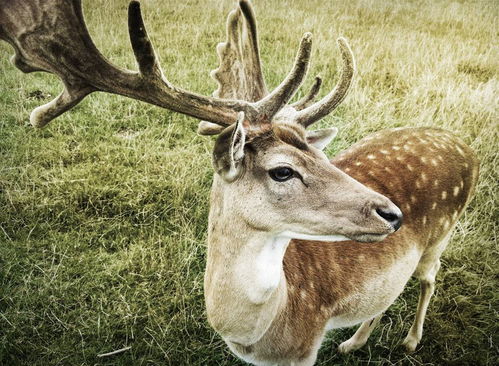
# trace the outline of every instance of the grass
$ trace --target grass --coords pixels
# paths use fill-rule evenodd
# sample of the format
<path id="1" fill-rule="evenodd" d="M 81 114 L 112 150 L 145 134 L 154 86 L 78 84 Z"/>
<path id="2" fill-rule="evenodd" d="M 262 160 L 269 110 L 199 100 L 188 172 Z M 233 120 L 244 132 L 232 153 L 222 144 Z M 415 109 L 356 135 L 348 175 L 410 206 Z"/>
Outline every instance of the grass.
<path id="1" fill-rule="evenodd" d="M 241 365 L 206 323 L 202 286 L 205 257 L 209 186 L 213 174 L 210 157 L 213 140 L 195 135 L 196 120 L 124 98 L 96 93 L 41 131 L 26 126 L 30 110 L 59 93 L 60 82 L 47 74 L 23 75 L 7 61 L 12 49 L 2 42 L 0 54 L 0 365 Z M 422 342 L 416 353 L 406 356 L 399 346 L 414 316 L 419 285 L 413 280 L 384 317 L 365 348 L 345 357 L 336 353 L 335 347 L 355 331 L 348 328 L 330 333 L 320 352 L 318 365 L 493 365 L 499 363 L 497 222 L 498 218 L 498 119 L 499 64 L 497 37 L 499 5 L 493 1 L 420 0 L 389 2 L 361 0 L 349 2 L 312 0 L 288 2 L 255 1 L 266 78 L 270 86 L 276 86 L 288 71 L 302 32 L 314 32 L 313 64 L 304 89 L 311 85 L 313 75 L 320 73 L 325 81 L 323 93 L 335 84 L 339 57 L 334 40 L 341 34 L 349 39 L 358 63 L 357 83 L 342 106 L 318 126 L 339 126 L 340 136 L 327 152 L 332 155 L 371 132 L 394 126 L 440 126 L 461 135 L 478 153 L 482 165 L 479 188 L 444 255 L 435 295 L 430 305 Z M 144 1 L 145 18 L 168 79 L 182 87 L 209 95 L 216 85 L 206 76 L 216 65 L 215 44 L 224 38 L 225 17 L 233 1 L 204 1 L 166 2 Z M 126 1 L 87 0 L 83 3 L 89 29 L 100 50 L 117 65 L 135 68 L 126 32 Z M 131 350 L 101 359 L 95 355 L 131 345 Z"/>

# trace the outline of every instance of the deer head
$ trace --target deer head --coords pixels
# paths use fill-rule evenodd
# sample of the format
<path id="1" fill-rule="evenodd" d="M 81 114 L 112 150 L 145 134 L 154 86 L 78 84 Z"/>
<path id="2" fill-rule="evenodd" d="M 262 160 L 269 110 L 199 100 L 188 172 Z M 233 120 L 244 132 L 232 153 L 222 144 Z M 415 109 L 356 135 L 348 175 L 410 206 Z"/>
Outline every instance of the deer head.
<path id="1" fill-rule="evenodd" d="M 367 188 L 330 164 L 322 150 L 334 137 L 337 131 L 333 128 L 307 132 L 307 127 L 332 112 L 344 98 L 351 84 L 354 72 L 353 55 L 345 39 L 337 39 L 343 60 L 343 68 L 338 85 L 320 101 L 313 103 L 322 82 L 318 77 L 308 96 L 293 104 L 288 104 L 305 77 L 311 55 L 312 35 L 306 32 L 300 43 L 293 67 L 282 83 L 269 93 L 262 75 L 255 18 L 250 3 L 245 0 L 240 1 L 238 8 L 230 13 L 227 24 L 227 41 L 217 47 L 221 65 L 212 74 L 219 85 L 212 98 L 198 95 L 172 85 L 164 76 L 145 28 L 138 0 L 130 3 L 128 13 L 130 41 L 138 64 L 139 72 L 121 69 L 113 65 L 97 50 L 85 26 L 80 1 L 50 0 L 42 2 L 31 0 L 13 0 L 4 4 L 0 10 L 0 38 L 10 43 L 15 49 L 14 64 L 24 72 L 45 71 L 58 75 L 66 87 L 55 100 L 34 110 L 29 118 L 33 126 L 42 127 L 59 115 L 73 107 L 91 92 L 102 91 L 123 95 L 201 119 L 198 132 L 204 135 L 218 135 L 213 152 L 213 163 L 217 175 L 214 189 L 220 191 L 225 200 L 231 200 L 230 210 L 255 227 L 293 235 L 326 235 L 339 234 L 361 241 L 380 240 L 400 226 L 401 212 L 389 199 Z"/>
<path id="2" fill-rule="evenodd" d="M 401 211 L 386 198 L 365 187 L 333 166 L 322 151 L 336 135 L 338 129 L 332 128 L 312 131 L 306 128 L 334 110 L 345 97 L 352 82 L 355 67 L 352 53 L 345 39 L 339 38 L 338 43 L 343 61 L 343 68 L 338 85 L 319 102 L 313 102 L 320 89 L 321 79 L 317 77 L 309 93 L 297 103 L 280 105 L 274 115 L 263 112 L 258 119 L 251 119 L 240 111 L 237 122 L 227 128 L 203 120 L 197 129 L 200 134 L 219 134 L 215 144 L 213 159 L 214 168 L 219 178 L 214 187 L 221 186 L 220 191 L 231 207 L 231 213 L 257 229 L 297 238 L 325 236 L 331 239 L 331 234 L 339 234 L 360 241 L 374 241 L 383 239 L 387 234 L 399 228 L 401 223 Z M 249 1 L 239 1 L 239 7 L 229 14 L 227 22 L 227 41 L 216 46 L 221 65 L 210 74 L 219 83 L 213 97 L 232 98 L 263 104 L 276 92 L 268 94 L 261 68 L 255 17 Z M 305 76 L 309 60 L 312 35 L 307 32 L 302 39 L 294 68 L 288 77 L 276 90 L 287 84 L 287 80 L 293 78 L 296 90 Z M 223 204 L 212 202 L 212 206 Z"/>

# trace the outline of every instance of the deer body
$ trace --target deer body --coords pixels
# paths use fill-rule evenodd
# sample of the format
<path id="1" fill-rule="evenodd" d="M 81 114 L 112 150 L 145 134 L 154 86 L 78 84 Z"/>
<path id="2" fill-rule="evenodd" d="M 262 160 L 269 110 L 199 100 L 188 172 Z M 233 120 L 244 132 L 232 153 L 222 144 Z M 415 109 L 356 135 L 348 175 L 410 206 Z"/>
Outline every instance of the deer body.
<path id="1" fill-rule="evenodd" d="M 426 281 L 429 272 L 435 267 L 446 244 L 446 240 L 470 197 L 477 180 L 478 165 L 473 153 L 460 139 L 442 130 L 425 128 L 382 131 L 359 142 L 333 159 L 332 163 L 361 182 L 388 197 L 402 208 L 405 216 L 403 228 L 380 242 L 367 244 L 344 241 L 331 243 L 320 241 L 292 240 L 249 225 L 230 209 L 230 202 L 224 201 L 223 191 L 215 179 L 211 201 L 208 262 L 205 279 L 206 297 L 209 320 L 238 356 L 257 365 L 305 365 L 313 363 L 326 330 L 350 326 L 372 319 L 381 314 L 393 303 L 412 275 Z M 262 272 L 269 277 L 261 281 Z"/>
<path id="2" fill-rule="evenodd" d="M 363 323 L 354 335 L 338 347 L 341 352 L 349 352 L 363 345 L 382 314 L 400 294 L 412 274 L 421 280 L 421 293 L 415 320 L 403 344 L 412 352 L 421 338 L 423 322 L 440 264 L 439 258 L 475 187 L 478 175 L 478 163 L 472 151 L 460 139 L 445 131 L 431 128 L 401 129 L 382 131 L 357 143 L 330 162 L 322 150 L 336 136 L 337 129 L 307 130 L 312 124 L 331 113 L 344 99 L 351 84 L 355 69 L 353 54 L 345 38 L 337 39 L 344 65 L 337 86 L 320 100 L 315 102 L 322 80 L 317 77 L 309 93 L 295 103 L 289 103 L 305 78 L 311 54 L 312 34 L 305 33 L 300 43 L 294 65 L 285 80 L 271 92 L 267 90 L 261 66 L 255 17 L 249 0 L 242 0 L 227 18 L 227 40 L 216 47 L 221 65 L 211 73 L 218 85 L 212 97 L 198 95 L 175 86 L 165 79 L 143 21 L 140 3 L 132 0 L 128 9 L 129 34 L 139 71 L 126 70 L 112 65 L 96 48 L 86 28 L 80 0 L 12 0 L 0 5 L 0 38 L 15 47 L 14 64 L 24 72 L 45 71 L 58 75 L 64 81 L 64 90 L 54 100 L 35 109 L 31 115 L 31 124 L 40 128 L 77 104 L 89 93 L 101 91 L 127 96 L 200 119 L 198 133 L 217 136 L 213 152 L 214 181 L 211 194 L 205 291 L 208 320 L 238 356 L 256 365 L 312 365 L 326 330 Z M 404 214 L 406 223 L 400 228 Z"/>

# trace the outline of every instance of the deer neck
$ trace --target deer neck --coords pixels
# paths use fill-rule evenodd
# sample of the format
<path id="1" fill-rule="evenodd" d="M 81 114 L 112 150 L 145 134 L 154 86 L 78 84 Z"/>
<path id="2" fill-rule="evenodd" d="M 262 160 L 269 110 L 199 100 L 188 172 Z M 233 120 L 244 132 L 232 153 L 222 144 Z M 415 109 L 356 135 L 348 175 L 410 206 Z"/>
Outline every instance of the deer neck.
<path id="1" fill-rule="evenodd" d="M 215 179 L 212 191 L 209 224 L 207 266 L 205 276 L 205 296 L 208 318 L 213 327 L 228 341 L 248 346 L 258 341 L 287 302 L 286 281 L 283 269 L 283 258 L 290 239 L 257 229 L 246 223 L 230 209 L 231 199 L 224 195 L 220 185 Z"/>

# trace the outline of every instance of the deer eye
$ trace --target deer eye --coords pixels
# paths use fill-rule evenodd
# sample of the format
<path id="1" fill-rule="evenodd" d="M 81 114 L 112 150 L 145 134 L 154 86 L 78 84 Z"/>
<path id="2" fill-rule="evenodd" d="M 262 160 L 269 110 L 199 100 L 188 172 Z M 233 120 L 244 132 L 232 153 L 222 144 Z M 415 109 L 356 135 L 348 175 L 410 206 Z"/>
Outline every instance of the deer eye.
<path id="1" fill-rule="evenodd" d="M 293 177 L 295 172 L 290 168 L 286 167 L 280 167 L 269 170 L 269 174 L 272 179 L 278 182 L 283 182 L 288 180 Z"/>

